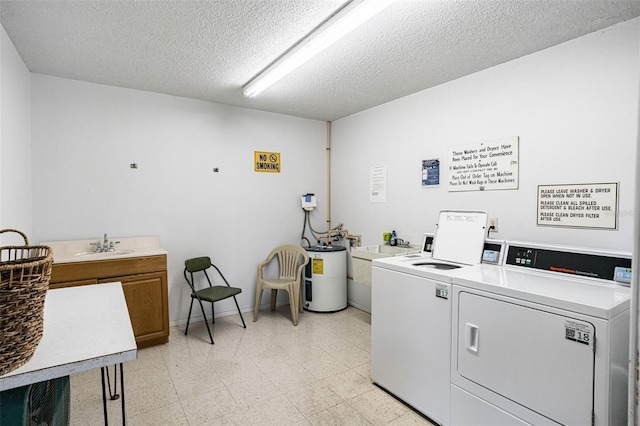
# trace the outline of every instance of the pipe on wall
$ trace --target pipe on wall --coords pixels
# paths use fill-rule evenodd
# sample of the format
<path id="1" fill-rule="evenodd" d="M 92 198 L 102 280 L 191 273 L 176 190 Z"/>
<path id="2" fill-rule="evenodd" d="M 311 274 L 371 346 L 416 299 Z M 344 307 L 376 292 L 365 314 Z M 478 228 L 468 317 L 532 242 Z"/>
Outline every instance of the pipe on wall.
<path id="1" fill-rule="evenodd" d="M 326 163 L 327 161 L 327 230 L 326 234 L 319 236 L 317 240 L 327 239 L 327 243 L 331 245 L 332 235 L 338 235 L 349 240 L 353 240 L 352 244 L 357 247 L 360 245 L 360 236 L 349 234 L 348 229 L 342 229 L 342 225 L 339 225 L 336 229 L 332 229 L 331 224 L 331 121 L 327 121 L 327 144 L 326 148 L 327 158 Z"/>
<path id="2" fill-rule="evenodd" d="M 331 231 L 331 121 L 327 121 L 327 145 L 326 149 L 327 159 L 327 235 L 331 236 L 330 235 Z"/>
<path id="3" fill-rule="evenodd" d="M 636 176 L 634 224 L 634 243 L 632 265 L 630 316 L 629 353 L 629 357 L 628 404 L 628 425 L 638 425 L 639 402 L 638 397 L 639 378 L 640 374 L 639 363 L 638 342 L 640 342 L 640 327 L 639 323 L 640 315 L 640 281 L 639 277 L 640 273 L 640 183 L 640 141 L 640 109 L 639 107 L 636 152 Z"/>

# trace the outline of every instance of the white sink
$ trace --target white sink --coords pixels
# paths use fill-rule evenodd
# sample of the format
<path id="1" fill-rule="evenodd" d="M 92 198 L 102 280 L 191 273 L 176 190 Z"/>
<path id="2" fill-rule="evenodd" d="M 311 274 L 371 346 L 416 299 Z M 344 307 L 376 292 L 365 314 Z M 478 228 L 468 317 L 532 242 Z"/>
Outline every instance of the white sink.
<path id="1" fill-rule="evenodd" d="M 80 257 L 85 258 L 92 257 L 99 258 L 130 254 L 134 252 L 133 250 L 114 250 L 116 251 L 100 252 L 80 252 L 75 254 L 76 257 Z"/>
<path id="2" fill-rule="evenodd" d="M 411 253 L 419 252 L 419 248 L 414 246 L 404 247 L 385 245 L 373 245 L 369 246 L 362 246 L 351 251 L 353 257 L 372 260 L 376 258 L 403 255 Z"/>
<path id="3" fill-rule="evenodd" d="M 372 259 L 395 256 L 405 255 L 411 253 L 420 253 L 420 247 L 413 246 L 405 247 L 383 245 L 375 245 L 358 247 L 351 251 L 353 280 L 364 284 L 371 285 L 372 263 Z"/>
<path id="4" fill-rule="evenodd" d="M 73 263 L 87 261 L 94 261 L 132 257 L 143 257 L 167 254 L 166 250 L 161 248 L 159 242 L 159 237 L 155 236 L 144 236 L 142 237 L 119 237 L 111 239 L 120 242 L 115 251 L 95 253 L 95 243 L 98 241 L 102 242 L 102 238 L 97 238 L 82 240 L 67 240 L 46 242 L 40 243 L 51 247 L 53 251 L 54 264 L 69 263 Z"/>

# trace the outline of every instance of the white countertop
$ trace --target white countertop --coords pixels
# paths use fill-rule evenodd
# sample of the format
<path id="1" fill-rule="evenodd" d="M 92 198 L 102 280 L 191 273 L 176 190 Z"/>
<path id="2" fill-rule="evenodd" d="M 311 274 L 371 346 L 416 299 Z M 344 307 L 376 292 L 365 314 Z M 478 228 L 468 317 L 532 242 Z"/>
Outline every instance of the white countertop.
<path id="1" fill-rule="evenodd" d="M 159 237 L 155 236 L 150 236 L 146 237 L 132 237 L 114 238 L 108 237 L 109 241 L 118 242 L 115 252 L 95 253 L 95 247 L 90 244 L 103 240 L 100 238 L 81 240 L 43 242 L 42 245 L 46 245 L 52 247 L 54 262 L 55 264 L 66 263 L 127 258 L 161 255 L 166 255 L 167 251 L 161 248 L 159 242 Z"/>
<path id="2" fill-rule="evenodd" d="M 45 301 L 44 316 L 44 334 L 31 359 L 24 365 L 0 377 L 0 391 L 61 377 L 80 372 L 137 359 L 137 348 L 121 283 L 117 282 L 48 290 Z"/>

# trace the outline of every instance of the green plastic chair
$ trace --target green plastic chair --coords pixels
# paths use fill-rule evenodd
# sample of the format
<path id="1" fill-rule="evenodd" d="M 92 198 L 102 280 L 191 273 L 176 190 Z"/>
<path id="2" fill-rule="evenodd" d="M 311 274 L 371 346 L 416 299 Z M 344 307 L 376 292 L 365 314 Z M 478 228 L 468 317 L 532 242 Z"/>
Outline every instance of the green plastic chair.
<path id="1" fill-rule="evenodd" d="M 203 315 L 209 336 L 211 340 L 211 344 L 215 344 L 207 321 L 205 312 L 202 301 L 210 302 L 212 307 L 212 323 L 215 323 L 214 307 L 214 303 L 228 298 L 233 297 L 236 306 L 244 328 L 247 328 L 235 296 L 243 291 L 241 288 L 231 287 L 222 273 L 219 268 L 212 264 L 209 257 L 197 257 L 185 261 L 184 277 L 191 289 L 191 303 L 185 333 L 187 335 L 194 299 L 198 301 Z M 226 286 L 218 285 L 214 286 L 208 276 L 207 271 L 211 267 L 215 269 L 225 282 Z M 203 272 L 209 286 L 199 290 L 196 290 L 194 274 L 198 272 Z"/>

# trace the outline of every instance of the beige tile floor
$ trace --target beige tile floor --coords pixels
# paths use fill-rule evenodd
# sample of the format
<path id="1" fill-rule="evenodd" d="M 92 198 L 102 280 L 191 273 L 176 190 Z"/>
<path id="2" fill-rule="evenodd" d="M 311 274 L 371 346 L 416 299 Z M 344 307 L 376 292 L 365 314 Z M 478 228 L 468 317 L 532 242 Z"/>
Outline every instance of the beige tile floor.
<path id="1" fill-rule="evenodd" d="M 125 364 L 125 383 L 127 424 L 136 425 L 432 425 L 429 421 L 373 384 L 370 379 L 370 314 L 351 307 L 336 313 L 326 314 L 303 312 L 296 328 L 291 323 L 287 305 L 273 312 L 262 310 L 257 322 L 252 322 L 252 314 L 244 313 L 247 329 L 242 328 L 239 315 L 217 319 L 213 329 L 215 345 L 211 345 L 203 322 L 191 324 L 188 337 L 183 335 L 184 328 L 172 327 L 169 344 L 139 350 L 137 360 Z M 97 425 L 103 423 L 100 377 L 100 369 L 71 376 L 71 425 Z M 121 424 L 120 400 L 108 401 L 109 424 Z"/>

